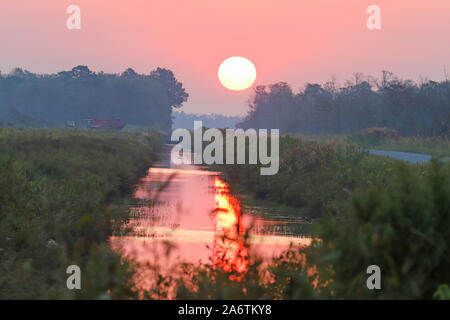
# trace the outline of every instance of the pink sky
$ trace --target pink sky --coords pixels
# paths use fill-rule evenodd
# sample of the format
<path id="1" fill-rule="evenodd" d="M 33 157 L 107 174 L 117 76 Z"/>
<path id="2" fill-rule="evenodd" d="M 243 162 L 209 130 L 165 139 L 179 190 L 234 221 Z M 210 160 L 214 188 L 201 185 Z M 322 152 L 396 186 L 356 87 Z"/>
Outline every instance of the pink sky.
<path id="1" fill-rule="evenodd" d="M 187 112 L 205 113 L 246 114 L 247 104 L 252 88 L 239 92 L 231 91 L 222 87 L 217 78 L 217 69 L 224 59 L 231 56 L 245 56 L 255 64 L 257 71 L 256 84 L 268 84 L 280 81 L 289 82 L 296 90 L 308 82 L 325 82 L 334 75 L 341 84 L 355 72 L 378 76 L 383 69 L 389 70 L 402 77 L 417 80 L 421 76 L 435 80 L 444 79 L 444 64 L 450 74 L 450 0 L 246 0 L 126 0 L 0 0 L 0 70 L 5 73 L 18 66 L 34 72 L 49 73 L 70 69 L 79 64 L 88 65 L 92 70 L 119 73 L 130 67 L 141 73 L 148 73 L 158 66 L 171 68 L 190 94 L 190 100 L 181 108 Z M 366 27 L 366 8 L 372 4 L 381 6 L 382 31 L 369 31 Z M 82 29 L 73 31 L 66 29 L 66 8 L 72 4 L 80 5 L 82 13 Z"/>

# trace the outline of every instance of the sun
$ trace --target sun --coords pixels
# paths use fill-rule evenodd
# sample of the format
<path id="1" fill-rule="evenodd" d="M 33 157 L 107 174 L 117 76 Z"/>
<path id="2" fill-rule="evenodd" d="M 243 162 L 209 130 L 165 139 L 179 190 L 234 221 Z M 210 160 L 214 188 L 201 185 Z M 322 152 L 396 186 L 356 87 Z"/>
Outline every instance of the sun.
<path id="1" fill-rule="evenodd" d="M 239 91 L 244 90 L 250 87 L 254 82 L 256 78 L 256 69 L 252 62 L 245 58 L 236 56 L 228 58 L 222 62 L 220 66 L 218 71 L 218 75 L 219 79 L 223 86 L 231 90 Z"/>

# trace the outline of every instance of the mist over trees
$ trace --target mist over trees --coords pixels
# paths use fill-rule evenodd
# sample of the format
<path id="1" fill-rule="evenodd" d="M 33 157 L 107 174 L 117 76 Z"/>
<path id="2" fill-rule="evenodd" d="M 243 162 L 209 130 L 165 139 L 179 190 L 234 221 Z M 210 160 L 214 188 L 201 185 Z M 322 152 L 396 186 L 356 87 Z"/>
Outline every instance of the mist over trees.
<path id="1" fill-rule="evenodd" d="M 172 107 L 179 109 L 189 96 L 181 84 L 169 69 L 158 68 L 147 75 L 136 73 L 131 67 L 121 74 L 95 73 L 85 66 L 78 66 L 69 71 L 63 71 L 56 74 L 50 74 L 38 75 L 18 68 L 9 74 L 0 76 L 0 118 L 11 115 L 11 112 L 61 125 L 68 120 L 72 120 L 82 123 L 84 119 L 93 118 L 118 118 L 129 124 L 151 127 L 162 130 L 171 130 L 172 120 Z"/>
<path id="2" fill-rule="evenodd" d="M 394 129 L 404 136 L 427 136 L 432 135 L 444 137 L 450 137 L 450 80 L 440 82 L 428 81 L 418 84 L 410 80 L 402 80 L 387 71 L 383 71 L 381 79 L 366 77 L 359 73 L 355 74 L 352 80 L 346 82 L 345 86 L 339 88 L 335 81 L 328 82 L 323 85 L 315 84 L 307 84 L 304 89 L 295 94 L 292 89 L 287 83 L 282 82 L 266 86 L 257 86 L 249 104 L 250 110 L 246 118 L 237 126 L 245 129 L 250 128 L 278 128 L 283 132 L 313 134 L 347 134 L 371 127 L 385 127 Z"/>
<path id="3" fill-rule="evenodd" d="M 220 114 L 196 114 L 186 113 L 182 111 L 178 111 L 173 112 L 173 129 L 181 128 L 190 129 L 194 129 L 194 121 L 202 121 L 202 125 L 209 128 L 235 128 L 236 124 L 240 122 L 244 119 L 242 116 L 228 116 Z"/>

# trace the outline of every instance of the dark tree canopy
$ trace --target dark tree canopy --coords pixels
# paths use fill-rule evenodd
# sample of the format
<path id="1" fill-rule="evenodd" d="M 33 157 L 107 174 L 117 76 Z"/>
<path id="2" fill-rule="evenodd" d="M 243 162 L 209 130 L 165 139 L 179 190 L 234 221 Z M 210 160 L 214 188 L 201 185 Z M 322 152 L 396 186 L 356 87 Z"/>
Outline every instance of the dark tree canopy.
<path id="1" fill-rule="evenodd" d="M 119 118 L 128 124 L 151 127 L 167 131 L 171 129 L 172 121 L 172 107 L 180 107 L 187 99 L 188 95 L 182 85 L 170 70 L 158 68 L 149 75 L 139 74 L 130 68 L 120 75 L 93 72 L 86 66 L 78 66 L 69 71 L 63 71 L 56 74 L 48 74 L 40 75 L 31 73 L 18 68 L 7 75 L 0 75 L 0 119 L 10 115 L 12 110 L 26 116 L 60 125 L 69 120 L 81 122 L 85 119 L 92 118 Z"/>
<path id="2" fill-rule="evenodd" d="M 158 68 L 150 73 L 150 78 L 160 81 L 163 85 L 166 91 L 169 101 L 170 105 L 176 108 L 180 108 L 183 103 L 187 101 L 188 95 L 182 85 L 182 83 L 177 80 L 174 76 L 173 72 L 170 70 L 158 67 Z"/>
<path id="3" fill-rule="evenodd" d="M 384 70 L 381 81 L 370 77 L 365 78 L 360 74 L 355 74 L 354 79 L 340 89 L 333 80 L 323 85 L 315 84 L 308 84 L 299 93 L 294 93 L 289 85 L 283 82 L 267 86 L 259 86 L 255 88 L 253 97 L 250 102 L 250 110 L 244 121 L 238 125 L 243 128 L 278 128 L 284 132 L 314 134 L 346 134 L 370 127 L 386 127 L 394 129 L 407 136 L 416 135 L 434 135 L 444 137 L 450 137 L 450 81 L 437 82 L 431 81 L 417 84 L 410 80 L 402 80 Z"/>

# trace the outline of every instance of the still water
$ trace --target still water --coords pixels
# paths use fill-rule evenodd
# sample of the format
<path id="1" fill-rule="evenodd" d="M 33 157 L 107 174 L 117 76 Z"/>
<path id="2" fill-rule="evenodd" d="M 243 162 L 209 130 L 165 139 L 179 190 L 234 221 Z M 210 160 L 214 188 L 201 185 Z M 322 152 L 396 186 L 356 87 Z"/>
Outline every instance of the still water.
<path id="1" fill-rule="evenodd" d="M 161 161 L 154 165 L 148 172 L 147 176 L 141 180 L 133 196 L 140 200 L 140 205 L 130 209 L 130 219 L 126 226 L 128 232 L 111 237 L 111 244 L 114 250 L 120 251 L 122 255 L 132 257 L 140 263 L 159 264 L 162 272 L 181 261 L 192 263 L 202 262 L 209 263 L 226 271 L 235 271 L 245 274 L 250 256 L 258 256 L 266 260 L 279 254 L 291 244 L 295 246 L 308 246 L 312 239 L 305 237 L 300 237 L 298 232 L 307 221 L 301 218 L 281 214 L 274 209 L 269 209 L 262 206 L 243 206 L 236 196 L 231 193 L 228 184 L 220 178 L 220 172 L 213 172 L 197 166 L 176 166 L 170 163 L 170 146 L 165 146 L 165 152 L 160 154 Z"/>

